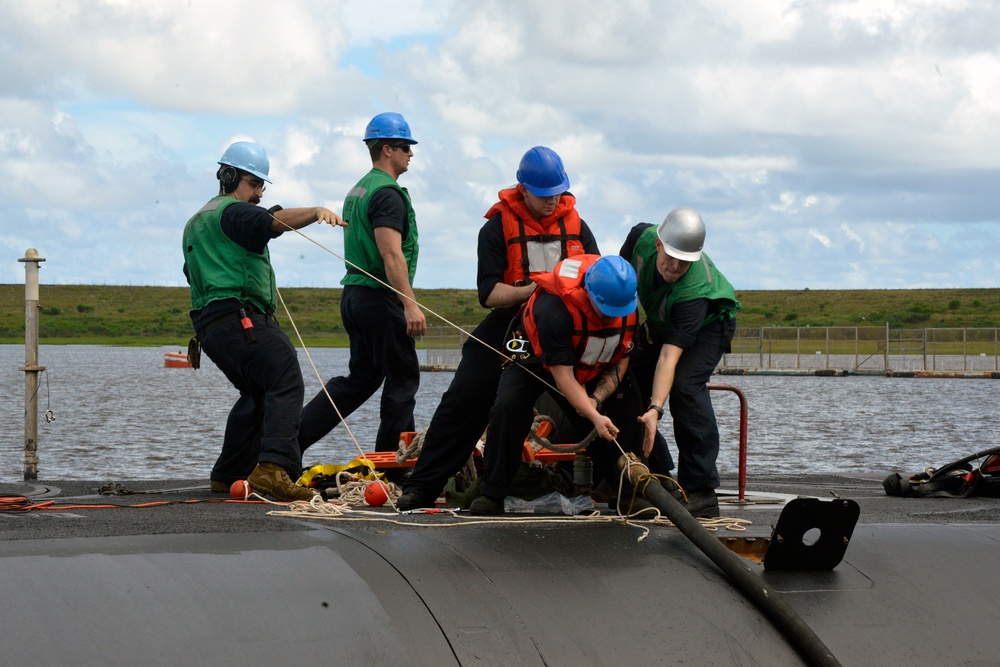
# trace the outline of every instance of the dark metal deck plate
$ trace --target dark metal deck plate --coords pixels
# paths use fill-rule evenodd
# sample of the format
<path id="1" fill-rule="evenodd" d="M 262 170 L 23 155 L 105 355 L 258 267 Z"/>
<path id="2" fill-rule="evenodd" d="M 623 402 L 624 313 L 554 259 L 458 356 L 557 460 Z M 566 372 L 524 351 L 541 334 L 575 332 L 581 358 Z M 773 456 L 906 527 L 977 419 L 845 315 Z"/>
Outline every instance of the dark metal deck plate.
<path id="1" fill-rule="evenodd" d="M 831 570 L 839 564 L 844 556 L 860 514 L 860 508 L 855 501 L 847 499 L 825 501 L 814 498 L 797 498 L 790 501 L 784 508 L 772 533 L 770 544 L 764 556 L 763 565 L 766 570 Z"/>

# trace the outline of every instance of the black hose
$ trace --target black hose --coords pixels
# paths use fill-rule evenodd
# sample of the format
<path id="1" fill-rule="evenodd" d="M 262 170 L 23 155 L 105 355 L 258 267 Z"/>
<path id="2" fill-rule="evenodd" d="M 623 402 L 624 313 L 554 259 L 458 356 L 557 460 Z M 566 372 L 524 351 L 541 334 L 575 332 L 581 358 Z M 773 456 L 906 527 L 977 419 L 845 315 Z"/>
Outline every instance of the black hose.
<path id="1" fill-rule="evenodd" d="M 933 481 L 960 467 L 977 459 L 1000 453 L 1000 447 L 994 447 L 976 453 L 944 466 L 936 470 L 928 477 L 927 481 Z"/>
<path id="2" fill-rule="evenodd" d="M 644 474 L 636 474 L 632 482 L 648 501 L 654 504 L 691 542 L 714 562 L 734 582 L 744 595 L 764 611 L 778 630 L 783 632 L 804 659 L 811 665 L 824 666 L 837 666 L 841 664 L 822 641 L 781 596 L 757 575 L 742 558 L 727 548 L 695 518 L 686 509 L 680 502 L 664 489 L 656 478 L 647 474 L 641 466 L 630 466 L 629 477 L 641 470 Z M 619 466 L 625 462 L 620 459 Z"/>

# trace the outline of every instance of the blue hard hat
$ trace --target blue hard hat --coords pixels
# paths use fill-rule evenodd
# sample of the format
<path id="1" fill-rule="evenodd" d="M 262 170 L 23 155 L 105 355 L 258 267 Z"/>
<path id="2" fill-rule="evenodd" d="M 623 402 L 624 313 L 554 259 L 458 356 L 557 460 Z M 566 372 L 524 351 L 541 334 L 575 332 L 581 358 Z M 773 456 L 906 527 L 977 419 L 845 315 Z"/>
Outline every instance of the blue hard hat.
<path id="1" fill-rule="evenodd" d="M 571 187 L 561 159 L 557 153 L 551 149 L 543 146 L 537 146 L 528 150 L 521 159 L 516 176 L 518 183 L 522 184 L 534 195 L 540 197 L 548 197 L 566 192 Z"/>
<path id="2" fill-rule="evenodd" d="M 413 140 L 408 123 L 401 114 L 393 112 L 385 112 L 375 116 L 368 124 L 363 141 L 393 139 L 400 139 L 412 144 L 419 143 Z"/>
<path id="3" fill-rule="evenodd" d="M 609 317 L 625 317 L 636 311 L 638 302 L 636 273 L 631 264 L 622 257 L 617 255 L 602 256 L 587 270 L 584 280 L 585 288 L 601 313 Z"/>
<path id="4" fill-rule="evenodd" d="M 264 149 L 256 143 L 242 141 L 234 143 L 228 147 L 217 164 L 231 166 L 256 176 L 271 184 L 268 178 L 269 168 L 269 160 Z"/>

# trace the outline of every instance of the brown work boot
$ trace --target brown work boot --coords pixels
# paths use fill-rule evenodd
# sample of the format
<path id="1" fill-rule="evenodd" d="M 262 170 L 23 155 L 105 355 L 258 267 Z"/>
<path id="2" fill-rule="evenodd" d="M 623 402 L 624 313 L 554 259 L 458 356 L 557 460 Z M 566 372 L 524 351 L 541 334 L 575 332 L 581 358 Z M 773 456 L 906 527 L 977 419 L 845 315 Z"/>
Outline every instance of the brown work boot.
<path id="1" fill-rule="evenodd" d="M 230 494 L 230 485 L 218 480 L 210 480 L 210 488 L 212 493 L 221 493 Z"/>
<path id="2" fill-rule="evenodd" d="M 277 464 L 270 462 L 260 462 L 247 479 L 247 483 L 258 493 L 267 494 L 273 497 L 279 501 L 288 502 L 300 500 L 309 501 L 317 494 L 315 490 L 297 485 L 291 480 L 286 470 Z"/>

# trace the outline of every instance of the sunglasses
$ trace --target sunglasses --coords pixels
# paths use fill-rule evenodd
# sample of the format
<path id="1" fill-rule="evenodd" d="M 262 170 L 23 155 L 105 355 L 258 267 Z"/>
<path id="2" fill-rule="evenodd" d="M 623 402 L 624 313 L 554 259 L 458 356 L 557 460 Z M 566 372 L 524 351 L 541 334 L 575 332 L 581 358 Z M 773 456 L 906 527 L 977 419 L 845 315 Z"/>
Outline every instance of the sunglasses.
<path id="1" fill-rule="evenodd" d="M 241 180 L 247 182 L 254 190 L 258 190 L 258 189 L 262 192 L 266 191 L 265 183 L 263 180 L 254 178 L 243 177 Z"/>
<path id="2" fill-rule="evenodd" d="M 400 149 L 405 153 L 412 153 L 412 148 L 410 144 L 395 144 L 386 144 L 392 148 Z"/>

